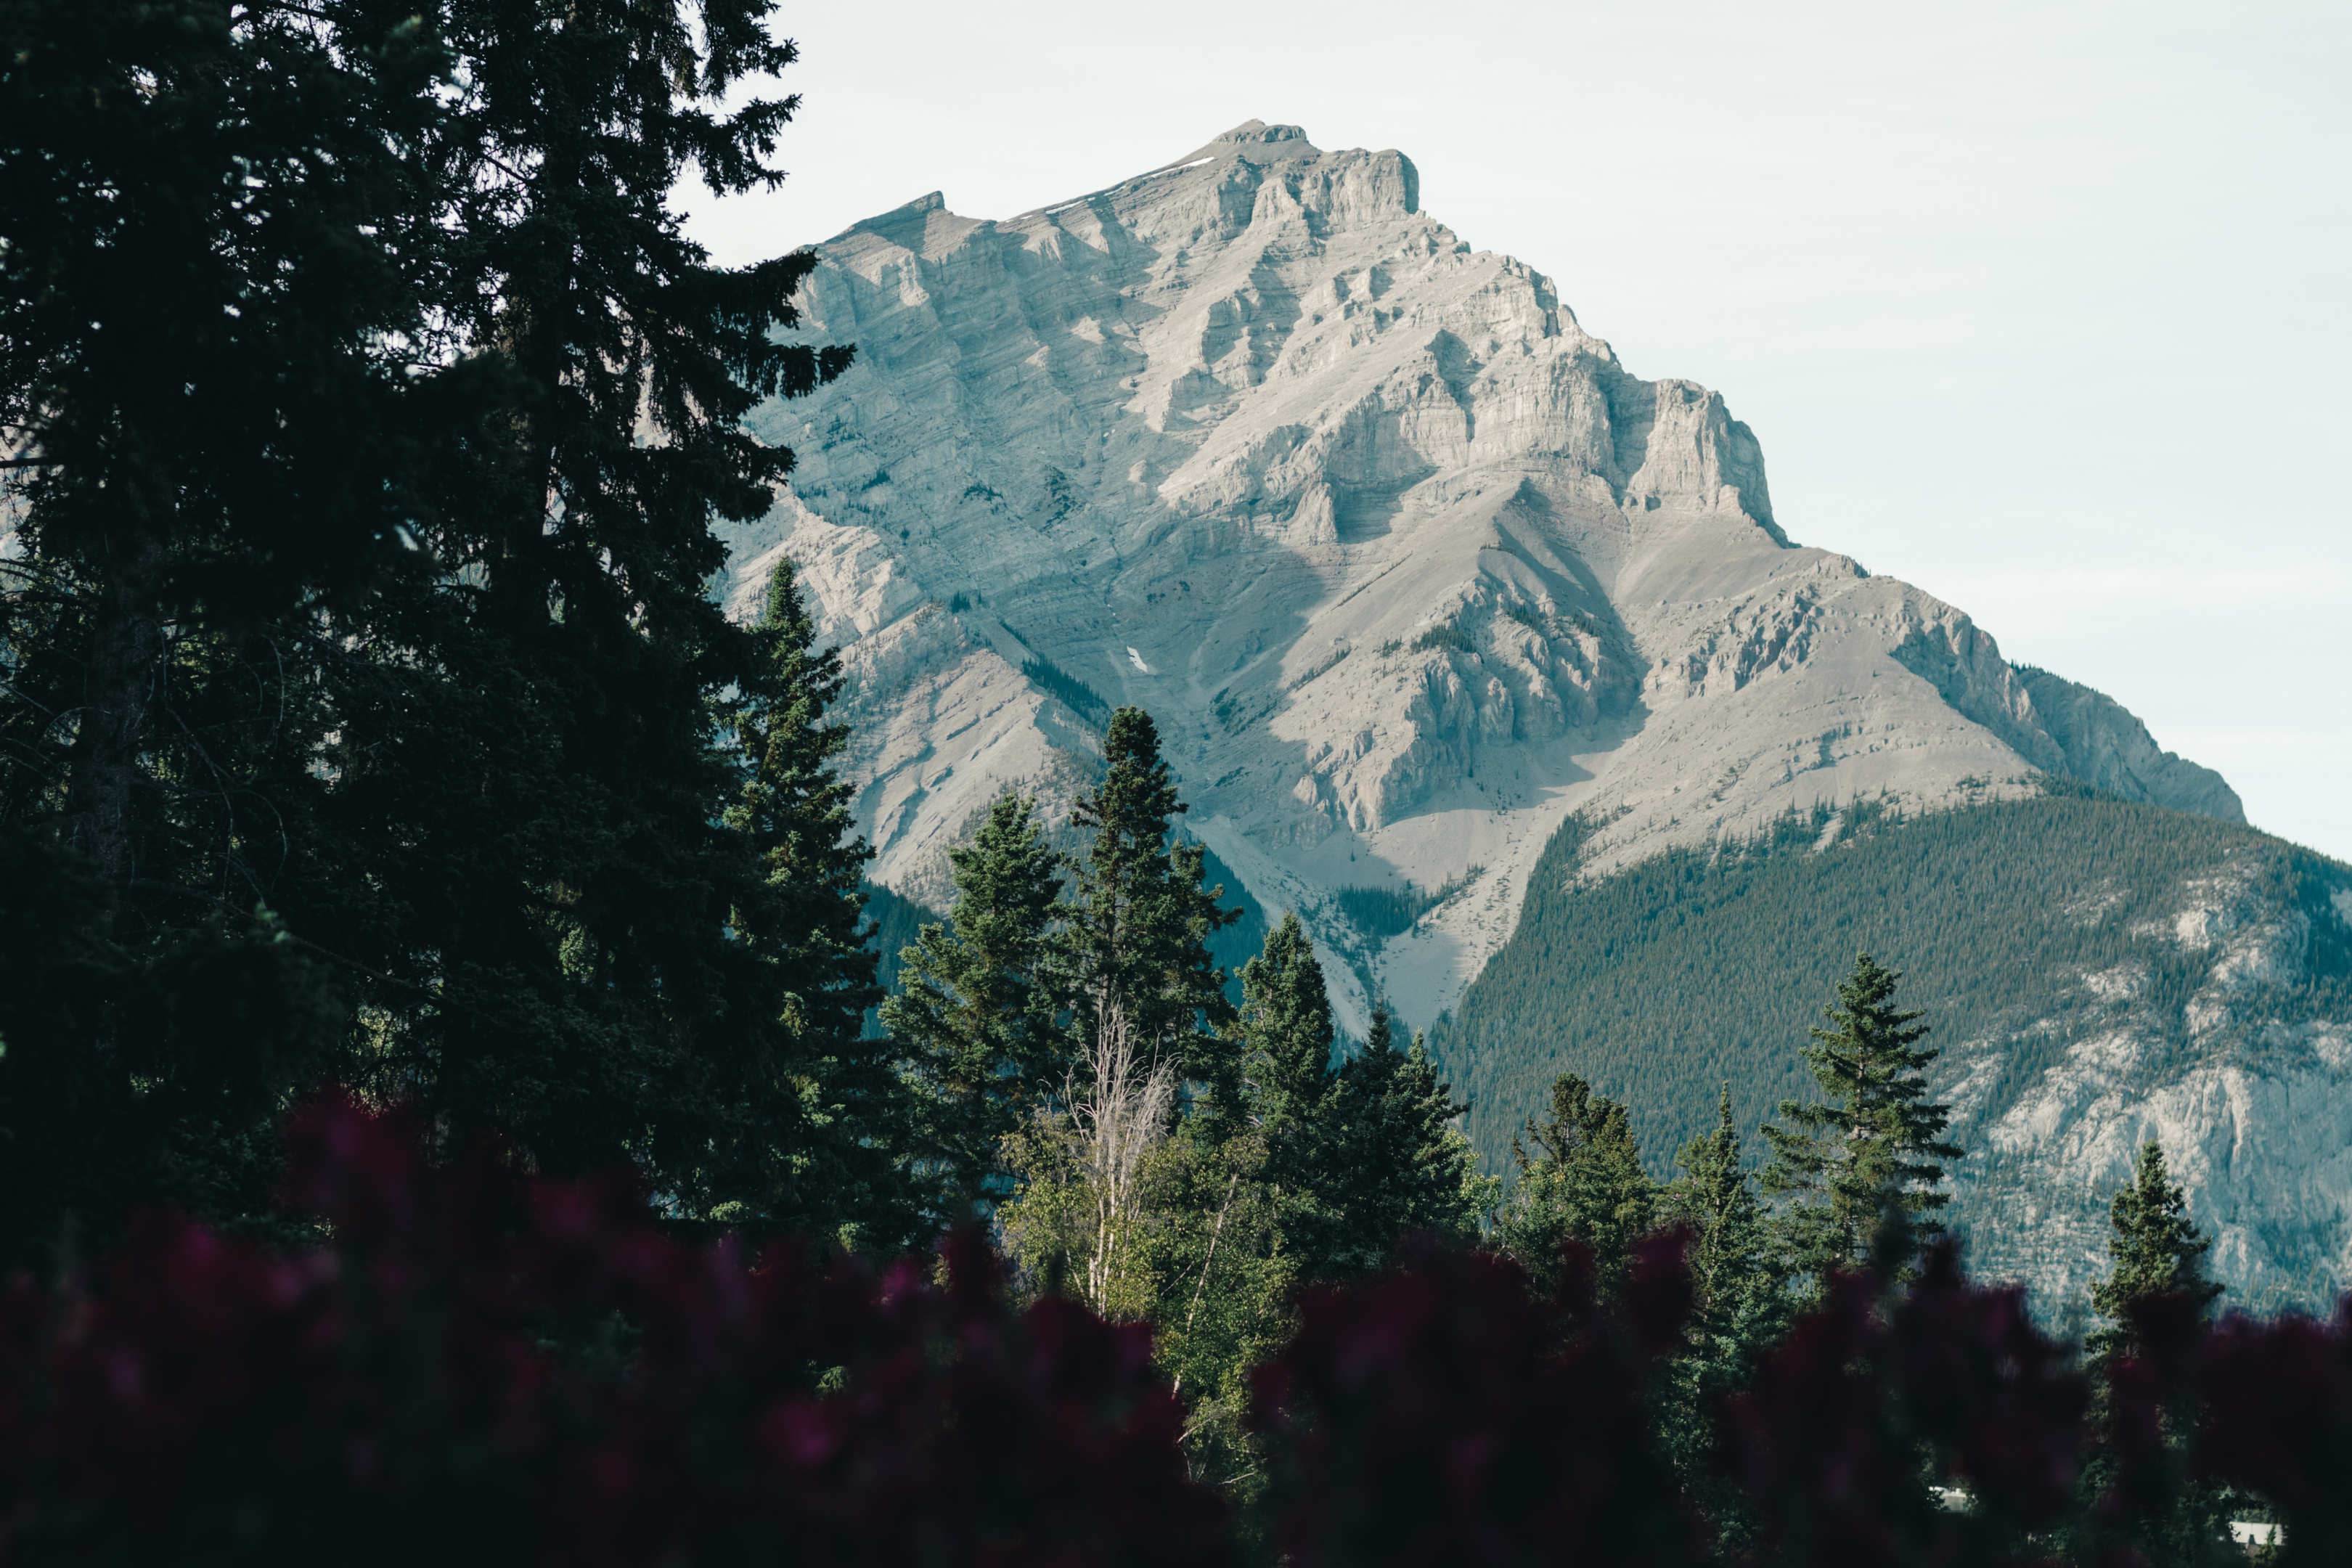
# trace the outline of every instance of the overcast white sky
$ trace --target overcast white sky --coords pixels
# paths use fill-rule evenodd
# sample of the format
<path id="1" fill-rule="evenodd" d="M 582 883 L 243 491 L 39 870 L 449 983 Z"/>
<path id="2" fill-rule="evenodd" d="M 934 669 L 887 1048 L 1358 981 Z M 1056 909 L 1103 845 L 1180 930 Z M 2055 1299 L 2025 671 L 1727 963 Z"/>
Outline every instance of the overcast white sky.
<path id="1" fill-rule="evenodd" d="M 1420 166 L 1423 205 L 1475 247 L 1512 253 L 1557 279 L 1564 302 L 1639 375 L 1686 375 L 1720 390 L 1763 442 L 1777 516 L 1791 535 L 1915 583 L 1969 611 L 2009 655 L 2102 688 L 2147 721 L 2161 743 L 2224 773 L 2258 826 L 2352 860 L 2352 5 L 2277 3 L 1784 4 L 1626 0 L 1595 3 L 1047 5 L 835 4 L 784 15 L 804 55 L 788 80 L 806 101 L 782 156 L 793 176 L 779 195 L 696 205 L 696 230 L 725 261 L 746 261 L 815 240 L 936 187 L 958 213 L 999 217 L 1116 183 L 1253 117 L 1303 125 L 1319 146 L 1400 147 Z"/>

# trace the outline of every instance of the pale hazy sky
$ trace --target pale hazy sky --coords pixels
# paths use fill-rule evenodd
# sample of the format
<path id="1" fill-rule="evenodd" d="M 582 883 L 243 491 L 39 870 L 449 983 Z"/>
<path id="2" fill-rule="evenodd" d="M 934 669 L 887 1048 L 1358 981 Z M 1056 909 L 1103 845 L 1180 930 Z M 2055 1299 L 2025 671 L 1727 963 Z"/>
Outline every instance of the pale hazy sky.
<path id="1" fill-rule="evenodd" d="M 1047 5 L 835 4 L 784 15 L 804 57 L 787 79 L 806 101 L 781 157 L 793 176 L 778 195 L 712 204 L 696 189 L 696 230 L 725 261 L 745 261 L 816 240 L 937 187 L 957 213 L 1001 217 L 1109 184 L 1173 158 L 1247 118 L 1301 124 L 1321 147 L 1402 148 L 1419 165 L 1423 205 L 1475 247 L 1510 252 L 1557 279 L 1563 300 L 1641 376 L 1685 375 L 1718 389 L 1763 442 L 1777 517 L 1791 535 L 1912 582 L 1969 611 L 2009 655 L 2098 687 L 2145 719 L 2161 743 L 2225 773 L 2256 825 L 2352 860 L 2352 4 L 1964 4 L 1585 3 Z"/>

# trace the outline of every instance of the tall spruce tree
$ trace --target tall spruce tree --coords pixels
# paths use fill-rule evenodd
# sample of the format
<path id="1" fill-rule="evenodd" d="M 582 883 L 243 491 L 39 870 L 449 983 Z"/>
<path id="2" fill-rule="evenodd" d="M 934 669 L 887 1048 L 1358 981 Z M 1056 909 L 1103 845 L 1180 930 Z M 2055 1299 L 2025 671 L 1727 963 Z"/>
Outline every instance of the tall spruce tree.
<path id="1" fill-rule="evenodd" d="M 745 1166 L 725 1189 L 767 1194 L 765 1224 L 896 1244 L 912 1234 L 914 1194 L 906 1164 L 913 1113 L 907 1089 L 886 1049 L 864 1034 L 865 1015 L 883 999 L 862 913 L 864 873 L 873 851 L 854 831 L 854 787 L 836 772 L 849 732 L 824 717 L 844 686 L 838 654 L 822 645 L 789 558 L 778 558 L 756 633 L 761 655 L 757 676 L 728 710 L 748 773 L 728 820 L 755 853 L 763 880 L 730 911 L 735 946 L 756 954 L 761 965 L 736 993 L 746 1016 L 713 1018 L 716 1037 L 748 1056 L 771 1016 L 777 1030 L 771 1062 L 747 1061 Z"/>
<path id="2" fill-rule="evenodd" d="M 684 233 L 670 194 L 690 165 L 715 193 L 772 186 L 782 177 L 766 161 L 796 101 L 746 94 L 794 58 L 767 30 L 767 0 L 583 0 L 554 16 L 532 0 L 448 0 L 442 15 L 463 88 L 434 152 L 445 167 L 449 245 L 438 305 L 468 351 L 498 372 L 458 458 L 435 471 L 438 509 L 424 539 L 442 574 L 426 591 L 374 605 L 362 658 L 335 673 L 349 705 L 338 841 L 402 917 L 389 928 L 352 925 L 382 948 L 373 1081 L 416 1100 L 452 1132 L 497 1124 L 551 1172 L 633 1161 L 680 1212 L 833 1229 L 876 1224 L 876 1192 L 843 1168 L 873 1164 L 869 1093 L 887 1080 L 879 1046 L 845 1043 L 843 1021 L 869 999 L 835 838 L 844 826 L 837 793 L 818 780 L 835 749 L 814 721 L 831 691 L 789 692 L 782 683 L 824 677 L 796 610 L 763 628 L 731 625 L 706 588 L 726 556 L 710 523 L 761 516 L 793 458 L 742 429 L 746 411 L 838 373 L 847 356 L 781 342 L 809 255 L 721 270 Z M 364 816 L 391 801 L 402 842 L 386 856 Z"/>
<path id="3" fill-rule="evenodd" d="M 1403 1236 L 1418 1231 L 1460 1241 L 1475 1237 L 1483 1216 L 1494 1205 L 1496 1182 L 1477 1175 L 1475 1154 L 1457 1125 L 1470 1106 L 1452 1100 L 1451 1086 L 1441 1079 L 1419 1033 L 1405 1051 L 1397 1049 L 1393 1019 L 1384 1004 L 1375 1004 L 1365 1046 L 1342 1066 L 1325 1121 L 1324 1182 L 1332 1212 L 1326 1234 L 1318 1238 L 1318 1267 L 1328 1278 L 1358 1277 L 1385 1267 Z"/>
<path id="4" fill-rule="evenodd" d="M 970 847 L 949 851 L 956 900 L 946 922 L 928 924 L 903 952 L 898 993 L 882 1003 L 881 1022 L 906 1059 L 919 1110 L 916 1152 L 933 1176 L 939 1218 L 952 1220 L 981 1213 L 1010 1191 L 1003 1145 L 1033 1108 L 1059 1092 L 1069 1065 L 1067 1036 L 1056 1026 L 1054 933 L 1062 863 L 1040 830 L 1034 797 L 1008 792 L 997 798 Z"/>
<path id="5" fill-rule="evenodd" d="M 778 341 L 810 256 L 723 271 L 683 235 L 669 193 L 690 163 L 717 192 L 776 184 L 767 160 L 795 102 L 742 92 L 793 58 L 767 31 L 768 0 L 583 0 L 554 14 L 530 0 L 249 5 L 18 2 L 6 8 L 7 239 L 12 452 L 29 505 L 7 606 L 6 815 L 87 846 L 107 963 L 121 973 L 227 945 L 280 975 L 237 993 L 288 1017 L 332 1018 L 294 959 L 323 959 L 357 1010 L 337 1057 L 274 1048 L 247 1062 L 182 1035 L 219 1008 L 164 1005 L 163 1060 L 128 1052 L 124 1006 L 75 1013 L 92 1118 L 119 1131 L 66 1142 L 127 1168 L 190 1140 L 250 1148 L 285 1097 L 320 1071 L 418 1101 L 453 1139 L 498 1124 L 551 1173 L 633 1160 L 677 1212 L 835 1227 L 876 1224 L 871 1183 L 815 1203 L 808 1173 L 887 1142 L 852 1084 L 887 1083 L 880 1060 L 826 1054 L 862 959 L 843 954 L 836 887 L 795 902 L 772 880 L 779 826 L 745 818 L 740 720 L 773 694 L 772 642 L 728 621 L 705 587 L 724 559 L 711 520 L 759 516 L 792 458 L 740 428 L 749 407 L 838 374 L 848 355 Z M 122 1108 L 164 1081 L 268 1076 L 254 1092 L 175 1095 L 207 1109 L 183 1137 Z M 218 1119 L 228 1104 L 260 1107 L 244 1133 Z M 812 797 L 811 844 L 835 808 Z"/>
<path id="6" fill-rule="evenodd" d="M 1603 1282 L 1622 1279 L 1635 1241 L 1650 1228 L 1657 1198 L 1656 1185 L 1643 1168 L 1625 1105 L 1599 1095 L 1578 1075 L 1563 1074 L 1552 1085 L 1549 1117 L 1529 1120 L 1513 1150 L 1518 1185 L 1496 1226 L 1506 1247 L 1538 1277 L 1555 1265 L 1562 1242 L 1571 1238 L 1590 1247 Z"/>
<path id="7" fill-rule="evenodd" d="M 1662 1445 L 1689 1486 L 1704 1495 L 1706 1511 L 1731 1538 L 1742 1528 L 1736 1491 L 1722 1486 L 1713 1468 L 1716 1439 L 1712 1415 L 1721 1397 L 1741 1386 L 1759 1350 L 1778 1336 L 1789 1314 L 1781 1266 L 1774 1252 L 1751 1178 L 1743 1167 L 1742 1151 L 1726 1085 L 1715 1130 L 1686 1143 L 1676 1157 L 1682 1173 L 1660 1194 L 1658 1218 L 1688 1230 L 1687 1265 L 1694 1293 L 1685 1350 L 1674 1359 L 1660 1406 Z"/>
<path id="8" fill-rule="evenodd" d="M 2138 1352 L 2128 1314 L 2135 1304 L 2156 1296 L 2181 1296 L 2205 1310 L 2225 1288 L 2205 1278 L 2203 1259 L 2213 1246 L 2189 1216 L 2185 1185 L 2170 1182 L 2160 1142 L 2151 1138 L 2139 1151 L 2132 1184 L 2116 1194 L 2111 1206 L 2112 1235 L 2108 1249 L 2112 1263 L 2109 1278 L 2092 1289 L 2092 1306 L 2107 1322 L 2089 1337 L 2085 1347 L 2096 1361 Z"/>
<path id="9" fill-rule="evenodd" d="M 1240 918 L 1240 910 L 1219 908 L 1222 889 L 1202 886 L 1204 847 L 1172 837 L 1173 818 L 1186 812 L 1159 747 L 1156 727 L 1143 710 L 1129 707 L 1115 710 L 1105 731 L 1105 777 L 1076 805 L 1073 821 L 1093 834 L 1085 858 L 1074 869 L 1069 928 L 1077 1028 L 1099 1029 L 1105 1008 L 1115 1002 L 1156 1058 L 1166 1053 L 1220 1114 L 1230 1116 L 1238 1104 L 1240 1064 L 1225 1033 L 1234 1013 L 1223 989 L 1224 974 L 1207 952 L 1207 937 Z"/>
<path id="10" fill-rule="evenodd" d="M 87 1237 L 131 1202 L 166 1199 L 221 1218 L 267 1205 L 271 1117 L 340 1043 L 341 1010 L 324 974 L 275 918 L 322 784 L 309 752 L 323 731 L 303 641 L 320 622 L 406 566 L 405 531 L 427 508 L 415 479 L 427 417 L 450 368 L 416 360 L 433 328 L 415 280 L 419 252 L 438 245 L 414 151 L 446 122 L 446 54 L 409 5 L 194 0 L 11 0 L 0 8 L 0 441 L 9 484 L 0 511 L 16 534 L 0 567 L 0 834 L 7 837 L 0 921 L 73 949 L 68 963 L 12 963 L 0 1072 L 0 1259 L 26 1258 L 76 1215 Z"/>
<path id="11" fill-rule="evenodd" d="M 1239 1021 L 1247 1104 L 1268 1142 L 1269 1178 L 1311 1202 L 1319 1199 L 1319 1136 L 1336 1079 L 1331 1059 L 1335 1036 L 1324 976 L 1311 942 L 1294 911 L 1286 911 L 1265 939 L 1262 952 L 1247 960 L 1242 970 L 1243 1000 Z"/>
<path id="12" fill-rule="evenodd" d="M 2175 1297 L 2201 1317 L 2224 1289 L 2205 1278 L 2203 1259 L 2212 1246 L 2189 1217 L 2185 1186 L 2170 1182 L 2159 1142 L 2150 1139 L 2140 1148 L 2131 1184 L 2117 1193 L 2111 1206 L 2110 1277 L 2092 1289 L 2092 1306 L 2106 1321 L 2085 1341 L 2093 1382 L 2092 1441 L 2077 1481 L 2075 1507 L 2055 1539 L 2070 1562 L 2135 1561 L 2158 1568 L 2204 1568 L 2242 1559 L 2244 1551 L 2230 1543 L 2229 1521 L 2246 1514 L 2248 1500 L 2194 1476 L 2189 1451 L 2198 1413 L 2193 1363 L 2139 1342 L 2133 1310 L 2159 1297 Z M 2159 1452 L 2146 1450 L 2145 1408 L 2119 1432 L 2116 1379 L 2132 1377 L 2137 1405 L 2155 1394 Z M 2138 1476 L 2135 1486 L 2118 1485 L 2126 1473 Z"/>
<path id="13" fill-rule="evenodd" d="M 1918 1044 L 1928 1033 L 1918 1012 L 1900 1009 L 1893 1000 L 1902 977 L 1864 952 L 1825 1013 L 1832 1027 L 1814 1027 L 1804 1058 L 1824 1098 L 1817 1102 L 1784 1101 L 1779 1113 L 1794 1126 L 1764 1129 L 1772 1154 L 1760 1183 L 1766 1195 L 1791 1200 L 1778 1220 L 1793 1262 L 1821 1285 L 1835 1271 L 1870 1263 L 1885 1224 L 1900 1226 L 1898 1274 L 1907 1274 L 1912 1258 L 1943 1228 L 1937 1216 L 1950 1199 L 1936 1188 L 1944 1176 L 1942 1163 L 1964 1152 L 1941 1136 L 1949 1122 L 1947 1107 L 1927 1101 L 1925 1071 L 1939 1053 Z"/>

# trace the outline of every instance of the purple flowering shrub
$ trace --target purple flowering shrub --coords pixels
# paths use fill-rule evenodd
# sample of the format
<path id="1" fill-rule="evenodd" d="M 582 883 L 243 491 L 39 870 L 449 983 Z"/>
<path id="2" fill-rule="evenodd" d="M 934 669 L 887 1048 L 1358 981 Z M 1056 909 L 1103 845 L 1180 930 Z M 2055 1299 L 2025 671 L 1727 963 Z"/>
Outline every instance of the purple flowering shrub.
<path id="1" fill-rule="evenodd" d="M 1013 1311 L 977 1233 L 884 1270 L 788 1245 L 748 1259 L 733 1240 L 690 1246 L 666 1234 L 627 1183 L 534 1183 L 492 1146 L 436 1166 L 414 1121 L 329 1100 L 291 1128 L 288 1207 L 319 1220 L 319 1246 L 280 1252 L 172 1216 L 146 1215 L 103 1266 L 50 1287 L 20 1279 L 0 1294 L 0 1557 L 35 1563 L 1046 1564 L 1212 1564 L 1234 1555 L 1234 1510 L 1186 1472 L 1180 1403 L 1152 1365 L 1149 1333 L 1052 1298 Z M 1265 1532 L 1291 1564 L 1756 1563 L 1991 1565 L 2049 1560 L 2126 1568 L 2188 1486 L 2235 1486 L 2281 1510 L 2292 1562 L 2352 1562 L 2352 1321 L 2205 1323 L 2194 1300 L 2142 1301 L 2097 1403 L 2073 1357 L 2033 1327 L 2018 1288 L 1971 1286 L 1946 1247 L 1899 1293 L 1864 1275 L 1840 1279 L 1712 1413 L 1717 1475 L 1696 1493 L 1660 1456 L 1653 1429 L 1692 1304 L 1679 1233 L 1641 1243 L 1622 1289 L 1603 1294 L 1580 1248 L 1540 1290 L 1507 1259 L 1420 1245 L 1385 1275 L 1303 1297 L 1297 1333 L 1254 1384 Z M 1736 1529 L 1697 1514 L 1699 1492 L 1738 1515 Z"/>
<path id="2" fill-rule="evenodd" d="M 0 1552 L 31 1561 L 405 1563 L 1194 1563 L 1220 1557 L 1226 1529 L 1222 1503 L 1187 1479 L 1179 1445 L 1181 1409 L 1151 1367 L 1148 1334 L 1052 1300 L 1016 1315 L 1004 1306 L 985 1247 L 971 1236 L 949 1243 L 941 1285 L 928 1260 L 874 1273 L 845 1258 L 818 1269 L 793 1246 L 749 1265 L 730 1242 L 693 1247 L 667 1237 L 626 1185 L 531 1184 L 487 1149 L 436 1171 L 409 1121 L 331 1101 L 293 1126 L 289 1205 L 323 1219 L 329 1239 L 315 1250 L 281 1256 L 176 1218 L 148 1216 L 98 1275 L 49 1289 L 18 1280 L 0 1301 Z"/>

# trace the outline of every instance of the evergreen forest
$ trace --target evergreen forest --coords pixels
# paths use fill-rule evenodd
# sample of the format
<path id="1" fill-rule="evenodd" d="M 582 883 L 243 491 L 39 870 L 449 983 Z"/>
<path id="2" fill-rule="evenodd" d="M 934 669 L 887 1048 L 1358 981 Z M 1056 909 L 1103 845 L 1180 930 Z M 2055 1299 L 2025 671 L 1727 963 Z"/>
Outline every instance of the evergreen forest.
<path id="1" fill-rule="evenodd" d="M 2015 1286 L 1971 1281 L 1948 1208 L 1970 1131 L 1937 1096 L 1938 1046 L 2078 1004 L 2027 976 L 2142 952 L 2133 888 L 2240 860 L 2314 909 L 2333 872 L 2256 835 L 2067 795 L 1906 823 L 1855 806 L 1834 848 L 1814 820 L 1586 887 L 1570 879 L 1580 827 L 1554 844 L 1519 934 L 1433 1043 L 1376 1005 L 1365 1040 L 1339 1035 L 1315 943 L 1294 912 L 1256 908 L 1196 838 L 1153 718 L 1039 667 L 1101 744 L 1066 821 L 1013 790 L 972 822 L 940 910 L 873 889 L 845 766 L 844 672 L 788 560 L 744 621 L 716 602 L 717 522 L 764 516 L 794 458 L 745 431 L 748 413 L 840 376 L 851 353 L 792 343 L 808 253 L 721 268 L 685 232 L 677 189 L 773 189 L 800 101 L 768 92 L 797 58 L 765 0 L 0 0 L 0 1554 L 23 1563 L 1381 1564 L 2219 1563 L 2257 1525 L 2301 1563 L 2352 1551 L 2352 1323 L 2233 1314 L 2158 1144 L 2117 1194 L 2092 1331 L 2053 1338 Z M 1360 889 L 1360 919 L 1409 921 L 1420 895 Z M 2303 984 L 2347 984 L 2340 943 Z M 2084 886 L 2118 898 L 2054 923 Z"/>
<path id="2" fill-rule="evenodd" d="M 1907 999 L 1928 1012 L 1948 1060 L 1968 1046 L 1994 1050 L 2000 1072 L 1969 1125 L 1990 1123 L 2073 1043 L 2101 1027 L 2120 1005 L 2083 986 L 2083 974 L 2133 965 L 2146 978 L 2128 1004 L 2140 1020 L 2154 1019 L 2175 1056 L 2190 1049 L 2181 1012 L 2219 957 L 2165 939 L 2180 888 L 2223 875 L 2245 877 L 2263 901 L 2303 912 L 2312 937 L 2305 970 L 2276 1000 L 2282 1011 L 2340 1016 L 2352 1005 L 2352 931 L 2334 912 L 2352 872 L 2317 854 L 2239 825 L 2108 798 L 2053 778 L 2040 795 L 1906 817 L 1869 800 L 1782 819 L 1752 840 L 1669 850 L 1604 879 L 1576 875 L 1591 824 L 1572 818 L 1545 849 L 1514 935 L 1432 1032 L 1432 1047 L 1474 1105 L 1468 1130 L 1490 1166 L 1507 1157 L 1512 1135 L 1561 1072 L 1574 1073 L 1628 1103 L 1645 1160 L 1662 1173 L 1671 1152 L 1707 1129 L 1726 1085 L 1738 1125 L 1754 1129 L 1808 1081 L 1800 1052 L 1807 1020 L 1860 950 L 1904 973 Z"/>

